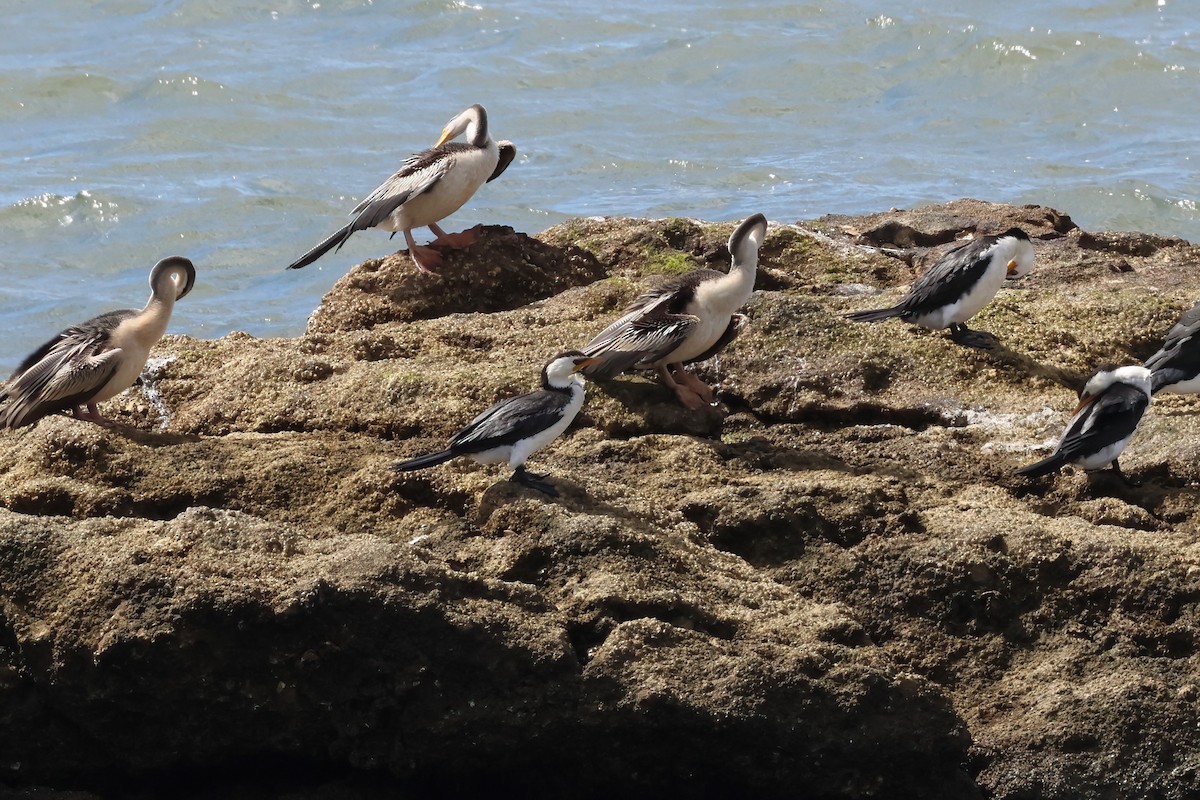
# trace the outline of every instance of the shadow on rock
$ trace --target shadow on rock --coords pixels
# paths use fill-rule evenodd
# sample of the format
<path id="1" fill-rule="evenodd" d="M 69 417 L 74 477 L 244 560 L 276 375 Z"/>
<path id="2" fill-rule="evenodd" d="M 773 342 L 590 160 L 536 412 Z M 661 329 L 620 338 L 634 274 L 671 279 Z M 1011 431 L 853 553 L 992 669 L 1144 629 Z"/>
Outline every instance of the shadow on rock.
<path id="1" fill-rule="evenodd" d="M 184 434 L 161 431 L 151 431 L 124 425 L 113 425 L 109 430 L 135 443 L 154 448 L 201 442 L 202 437 L 195 434 Z"/>
<path id="2" fill-rule="evenodd" d="M 586 423 L 598 428 L 611 437 L 622 438 L 658 433 L 691 435 L 701 437 L 719 437 L 726 414 L 725 408 L 715 406 L 692 410 L 678 403 L 670 391 L 656 382 L 633 376 L 621 376 L 612 380 L 590 382 L 589 404 L 593 409 L 604 403 L 603 413 L 589 414 L 586 405 L 581 417 Z M 623 413 L 612 413 L 618 404 L 623 408 Z"/>
<path id="3" fill-rule="evenodd" d="M 991 347 L 979 350 L 994 361 L 1017 370 L 1023 375 L 1042 377 L 1060 385 L 1078 394 L 1087 380 L 1087 376 L 1039 362 L 1025 354 L 1015 351 L 997 340 Z"/>

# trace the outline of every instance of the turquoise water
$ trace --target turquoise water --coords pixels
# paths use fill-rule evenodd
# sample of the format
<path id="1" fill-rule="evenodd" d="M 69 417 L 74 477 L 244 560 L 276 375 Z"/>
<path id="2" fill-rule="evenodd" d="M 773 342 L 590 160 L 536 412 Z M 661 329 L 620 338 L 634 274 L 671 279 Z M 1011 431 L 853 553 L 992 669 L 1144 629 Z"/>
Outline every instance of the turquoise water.
<path id="1" fill-rule="evenodd" d="M 503 2 L 294 2 L 17 0 L 6 9 L 4 45 L 0 45 L 0 319 L 7 334 L 0 349 L 0 369 L 10 370 L 27 351 L 62 327 L 106 310 L 145 303 L 149 267 L 162 255 L 185 254 L 198 264 L 198 287 L 176 310 L 171 330 L 211 339 L 237 329 L 261 336 L 297 335 L 327 289 L 354 263 L 401 247 L 375 230 L 356 234 L 342 250 L 297 273 L 283 266 L 346 220 L 344 214 L 413 152 L 432 144 L 446 120 L 474 101 L 488 107 L 493 134 L 518 144 L 518 160 L 443 226 L 452 231 L 485 221 L 533 232 L 578 215 L 685 216 L 731 220 L 759 210 L 773 220 L 794 221 L 830 213 L 863 213 L 963 197 L 1056 206 L 1086 228 L 1154 231 L 1200 241 L 1194 137 L 1200 121 L 1200 3 L 1169 0 L 1090 2 L 961 2 L 950 12 L 942 4 L 745 2 L 554 4 Z"/>

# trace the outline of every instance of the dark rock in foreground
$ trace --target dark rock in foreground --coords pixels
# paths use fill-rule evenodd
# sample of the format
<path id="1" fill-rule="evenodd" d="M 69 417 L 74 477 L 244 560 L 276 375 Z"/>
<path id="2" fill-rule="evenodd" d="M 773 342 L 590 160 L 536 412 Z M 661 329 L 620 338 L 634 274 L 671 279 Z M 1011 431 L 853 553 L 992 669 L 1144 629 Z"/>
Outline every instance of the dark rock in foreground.
<path id="1" fill-rule="evenodd" d="M 1076 473 L 1031 485 L 1011 475 L 1055 438 L 1075 403 L 1071 389 L 1099 363 L 1142 360 L 1200 291 L 1194 246 L 1165 236 L 1085 233 L 1058 211 L 962 201 L 928 209 L 771 227 L 748 331 L 701 376 L 720 385 L 729 416 L 688 414 L 659 386 L 636 376 L 593 387 L 576 427 L 531 464 L 549 469 L 563 496 L 556 502 L 501 480 L 507 473 L 465 461 L 400 476 L 388 464 L 432 448 L 495 398 L 528 390 L 548 355 L 584 342 L 657 274 L 727 262 L 728 223 L 581 219 L 533 238 L 489 228 L 476 246 L 446 258 L 443 278 L 416 275 L 403 255 L 364 264 L 338 282 L 300 340 L 167 338 L 151 382 L 173 414 L 167 433 L 151 432 L 154 404 L 131 391 L 108 410 L 144 430 L 108 431 L 59 417 L 0 439 L 0 787 L 25 797 L 96 795 L 391 797 L 513 791 L 544 796 L 663 792 L 815 797 L 1191 797 L 1200 789 L 1198 656 L 1200 436 L 1191 398 L 1158 398 L 1121 463 L 1146 481 L 1138 491 Z M 1038 262 L 1030 277 L 1005 289 L 975 320 L 1004 343 L 996 352 L 973 351 L 904 324 L 852 325 L 841 313 L 893 300 L 959 230 L 998 231 L 1019 223 L 1034 236 Z M 451 306 L 449 287 L 488 312 Z"/>

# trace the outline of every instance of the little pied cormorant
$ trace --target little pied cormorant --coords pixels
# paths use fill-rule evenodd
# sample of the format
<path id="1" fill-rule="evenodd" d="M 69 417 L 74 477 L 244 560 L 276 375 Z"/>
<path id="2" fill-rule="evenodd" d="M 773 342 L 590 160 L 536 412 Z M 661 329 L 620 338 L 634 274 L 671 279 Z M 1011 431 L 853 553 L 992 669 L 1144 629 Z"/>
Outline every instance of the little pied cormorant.
<path id="1" fill-rule="evenodd" d="M 1047 458 L 1021 468 L 1016 473 L 1034 478 L 1057 471 L 1067 464 L 1075 464 L 1088 471 L 1099 470 L 1111 463 L 1113 471 L 1125 482 L 1131 483 L 1121 471 L 1118 458 L 1129 442 L 1144 412 L 1151 402 L 1151 372 L 1138 364 L 1112 369 L 1100 370 L 1088 380 L 1079 396 L 1079 403 L 1060 440 L 1055 452 Z"/>
<path id="2" fill-rule="evenodd" d="M 557 496 L 557 490 L 545 479 L 547 475 L 528 472 L 524 465 L 530 455 L 552 442 L 567 429 L 583 405 L 585 393 L 584 380 L 577 374 L 593 360 L 577 350 L 556 355 L 541 371 L 541 390 L 500 401 L 485 410 L 452 437 L 444 450 L 395 464 L 391 468 L 397 471 L 408 471 L 437 465 L 459 456 L 469 456 L 478 462 L 486 464 L 506 462 L 515 471 L 510 479 L 552 496 Z"/>
<path id="3" fill-rule="evenodd" d="M 1160 350 L 1145 361 L 1144 366 L 1151 371 L 1152 391 L 1182 394 L 1194 394 L 1200 392 L 1200 302 L 1182 315 L 1176 324 L 1170 329 Z"/>
<path id="4" fill-rule="evenodd" d="M 994 344 L 995 337 L 987 332 L 971 330 L 964 324 L 995 296 L 1006 279 L 1020 278 L 1031 270 L 1034 262 L 1034 252 L 1028 236 L 1022 229 L 1014 227 L 1001 234 L 978 237 L 953 248 L 941 256 L 934 265 L 919 277 L 899 303 L 889 308 L 853 312 L 845 315 L 848 319 L 858 322 L 875 322 L 896 317 L 931 329 L 949 328 L 952 341 L 967 346 L 986 348 Z"/>

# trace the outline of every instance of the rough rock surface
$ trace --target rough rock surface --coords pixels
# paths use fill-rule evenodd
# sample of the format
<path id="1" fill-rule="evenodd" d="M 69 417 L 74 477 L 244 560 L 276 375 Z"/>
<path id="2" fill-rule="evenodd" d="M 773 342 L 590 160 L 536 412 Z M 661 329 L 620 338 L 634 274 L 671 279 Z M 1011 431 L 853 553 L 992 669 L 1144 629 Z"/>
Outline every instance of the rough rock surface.
<path id="1" fill-rule="evenodd" d="M 1192 398 L 1158 397 L 1121 463 L 1145 484 L 1136 489 L 1078 472 L 1030 483 L 1012 475 L 1056 440 L 1084 377 L 1101 364 L 1141 361 L 1200 292 L 1197 248 L 1180 240 L 1134 233 L 1086 233 L 1058 211 L 963 200 L 945 206 L 771 226 L 745 333 L 699 374 L 720 387 L 725 412 L 687 413 L 657 383 L 635 376 L 589 387 L 589 401 L 568 435 L 532 459 L 562 491 L 557 501 L 505 481 L 506 472 L 465 461 L 399 475 L 388 464 L 434 448 L 490 401 L 532 388 L 540 365 L 557 351 L 582 344 L 643 287 L 692 265 L 727 265 L 729 222 L 578 220 L 531 237 L 492 227 L 468 250 L 447 255 L 441 278 L 416 274 L 403 254 L 360 265 L 337 283 L 298 340 L 165 338 L 145 384 L 106 405 L 128 427 L 109 431 L 60 416 L 0 437 L 0 789 L 22 797 L 140 796 L 366 798 L 513 790 L 536 796 L 605 796 L 637 790 L 824 798 L 1186 798 L 1200 794 L 1200 409 Z M 970 350 L 904 323 L 852 324 L 841 313 L 889 303 L 957 236 L 1019 225 L 1035 238 L 1035 271 L 1006 288 L 972 323 L 1001 337 L 995 351 Z"/>

